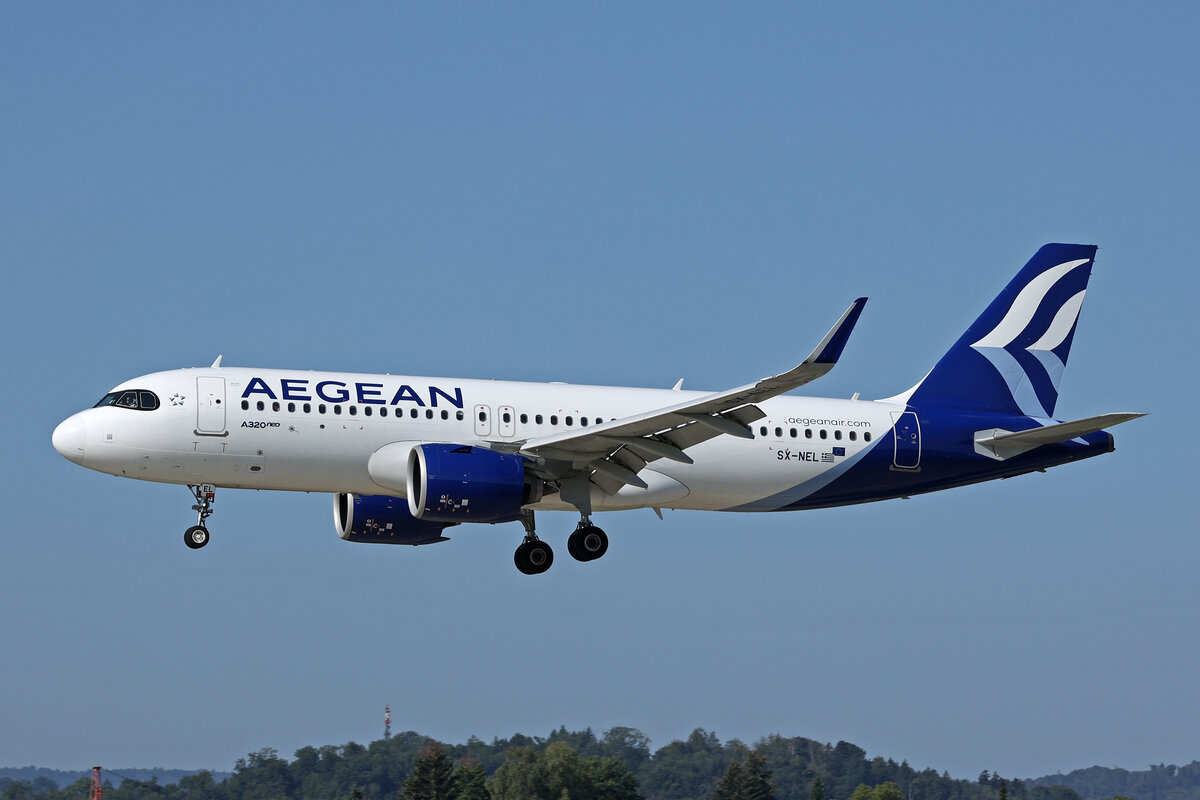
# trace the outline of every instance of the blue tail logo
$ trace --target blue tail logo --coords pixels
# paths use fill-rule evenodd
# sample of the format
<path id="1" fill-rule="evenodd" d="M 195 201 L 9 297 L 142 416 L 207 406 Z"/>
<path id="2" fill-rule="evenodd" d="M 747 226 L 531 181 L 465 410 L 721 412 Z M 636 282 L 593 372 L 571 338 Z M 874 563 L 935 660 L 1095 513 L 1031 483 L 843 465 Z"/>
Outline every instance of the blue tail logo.
<path id="1" fill-rule="evenodd" d="M 955 405 L 1042 418 L 1052 417 L 1097 247 L 1090 245 L 1050 244 L 1043 246 L 941 360 L 909 397 L 911 405 Z"/>

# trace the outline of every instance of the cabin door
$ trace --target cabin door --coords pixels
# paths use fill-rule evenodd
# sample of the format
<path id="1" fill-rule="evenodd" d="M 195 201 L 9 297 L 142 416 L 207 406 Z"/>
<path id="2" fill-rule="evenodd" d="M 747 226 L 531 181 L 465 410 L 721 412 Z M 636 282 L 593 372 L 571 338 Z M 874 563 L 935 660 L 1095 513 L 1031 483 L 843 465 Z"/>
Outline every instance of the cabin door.
<path id="1" fill-rule="evenodd" d="M 899 469 L 918 469 L 920 464 L 921 446 L 919 422 L 915 413 L 910 411 L 901 413 L 893 412 L 894 456 L 894 466 Z"/>
<path id="2" fill-rule="evenodd" d="M 224 435 L 226 431 L 225 388 L 225 379 L 221 377 L 197 377 L 197 433 L 205 435 Z"/>

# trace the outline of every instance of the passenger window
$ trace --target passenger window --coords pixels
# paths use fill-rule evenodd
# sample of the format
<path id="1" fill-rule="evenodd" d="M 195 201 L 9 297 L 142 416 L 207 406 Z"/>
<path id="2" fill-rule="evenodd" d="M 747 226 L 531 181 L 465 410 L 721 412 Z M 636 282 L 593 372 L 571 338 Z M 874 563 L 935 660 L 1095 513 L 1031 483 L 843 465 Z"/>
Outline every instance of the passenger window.
<path id="1" fill-rule="evenodd" d="M 505 424 L 511 422 L 511 416 L 509 412 L 504 412 L 502 416 L 502 420 Z"/>
<path id="2" fill-rule="evenodd" d="M 294 402 L 289 402 L 288 405 L 288 410 L 290 413 L 294 413 L 296 409 L 296 406 Z"/>
<path id="3" fill-rule="evenodd" d="M 456 420 L 460 421 L 464 420 L 465 416 L 463 411 L 461 410 L 460 410 L 456 412 Z"/>
<path id="4" fill-rule="evenodd" d="M 782 438 L 782 430 L 779 426 L 774 429 L 775 438 Z"/>
<path id="5" fill-rule="evenodd" d="M 765 437 L 767 436 L 767 428 L 764 426 L 760 426 L 759 433 L 760 431 L 760 436 Z"/>
<path id="6" fill-rule="evenodd" d="M 448 420 L 449 416 L 449 412 L 446 410 L 442 410 L 440 415 L 442 420 Z"/>
<path id="7" fill-rule="evenodd" d="M 791 438 L 797 438 L 798 436 L 798 432 L 796 428 L 792 428 L 789 430 L 789 434 Z"/>
<path id="8" fill-rule="evenodd" d="M 852 441 L 856 441 L 857 436 L 855 431 L 850 431 L 848 435 L 849 435 L 849 440 Z"/>
<path id="9" fill-rule="evenodd" d="M 478 420 L 481 422 L 485 422 L 487 418 L 486 412 L 480 411 L 478 414 Z"/>
<path id="10" fill-rule="evenodd" d="M 350 415 L 352 416 L 357 415 L 357 407 L 353 405 L 351 405 L 348 410 Z"/>
<path id="11" fill-rule="evenodd" d="M 588 418 L 586 417 L 581 417 L 580 424 L 581 426 L 585 426 L 585 428 L 588 424 Z"/>
<path id="12" fill-rule="evenodd" d="M 557 415 L 551 415 L 550 418 L 550 424 L 553 425 L 557 425 L 558 423 L 558 419 Z"/>
<path id="13" fill-rule="evenodd" d="M 827 439 L 827 430 L 823 429 L 819 430 L 819 435 L 822 440 Z"/>
<path id="14" fill-rule="evenodd" d="M 332 406 L 333 412 L 336 415 L 340 415 L 342 412 L 342 407 L 336 404 Z"/>
<path id="15" fill-rule="evenodd" d="M 258 411 L 262 411 L 266 409 L 265 408 L 264 401 L 259 400 L 261 401 L 257 401 L 256 406 Z"/>
<path id="16" fill-rule="evenodd" d="M 304 413 L 307 414 L 311 412 L 311 405 L 308 403 L 304 403 L 302 408 Z"/>
<path id="17" fill-rule="evenodd" d="M 805 438 L 810 439 L 814 436 L 813 435 L 812 429 L 805 429 Z"/>
<path id="18" fill-rule="evenodd" d="M 418 411 L 416 408 L 412 408 L 410 412 L 410 415 L 412 419 L 414 419 L 418 418 Z"/>
<path id="19" fill-rule="evenodd" d="M 535 418 L 535 424 L 540 425 L 544 424 L 543 423 L 543 416 L 540 414 L 536 414 L 534 420 Z"/>
<path id="20" fill-rule="evenodd" d="M 326 412 L 326 406 L 323 404 L 319 404 L 318 407 L 318 413 L 321 414 L 325 414 Z"/>
<path id="21" fill-rule="evenodd" d="M 274 401 L 272 405 L 272 410 L 276 412 L 280 411 L 280 405 L 278 401 Z"/>
<path id="22" fill-rule="evenodd" d="M 381 417 L 388 417 L 388 408 L 385 406 L 380 408 L 379 413 Z"/>
<path id="23" fill-rule="evenodd" d="M 371 416 L 372 414 L 372 406 L 368 405 L 364 406 L 364 415 L 367 416 Z"/>
<path id="24" fill-rule="evenodd" d="M 573 417 L 571 416 L 566 416 L 564 421 L 566 426 L 572 426 L 573 424 Z"/>
<path id="25" fill-rule="evenodd" d="M 434 418 L 434 414 L 432 409 L 427 409 L 425 414 L 426 418 L 431 420 Z"/>
<path id="26" fill-rule="evenodd" d="M 863 437 L 864 441 L 869 443 L 871 440 L 871 434 L 869 431 L 864 433 Z"/>
<path id="27" fill-rule="evenodd" d="M 842 433 L 840 429 L 834 431 L 834 439 L 840 441 L 842 438 Z"/>
<path id="28" fill-rule="evenodd" d="M 528 420 L 527 414 L 523 413 L 519 415 L 519 420 L 521 424 L 527 424 Z"/>
<path id="29" fill-rule="evenodd" d="M 248 410 L 249 408 L 249 401 L 247 400 L 242 400 L 241 405 L 242 410 Z"/>

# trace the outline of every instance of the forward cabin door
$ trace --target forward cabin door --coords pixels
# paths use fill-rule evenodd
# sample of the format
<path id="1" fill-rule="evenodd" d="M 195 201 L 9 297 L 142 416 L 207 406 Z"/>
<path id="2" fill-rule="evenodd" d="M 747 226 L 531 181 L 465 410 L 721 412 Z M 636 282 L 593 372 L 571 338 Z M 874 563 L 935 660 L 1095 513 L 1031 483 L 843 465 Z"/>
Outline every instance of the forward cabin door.
<path id="1" fill-rule="evenodd" d="M 225 388 L 225 379 L 221 377 L 197 377 L 197 426 L 196 433 L 204 435 L 224 435 L 226 431 Z"/>

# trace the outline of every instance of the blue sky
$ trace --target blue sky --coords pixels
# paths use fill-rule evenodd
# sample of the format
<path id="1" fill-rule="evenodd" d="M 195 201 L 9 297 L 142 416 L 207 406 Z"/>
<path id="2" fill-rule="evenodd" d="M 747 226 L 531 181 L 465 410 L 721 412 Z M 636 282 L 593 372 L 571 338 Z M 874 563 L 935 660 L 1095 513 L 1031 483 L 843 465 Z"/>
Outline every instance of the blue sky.
<path id="1" fill-rule="evenodd" d="M 748 741 L 771 732 L 854 742 L 875 753 L 971 778 L 984 768 L 1023 777 L 1097 764 L 1135 768 L 1200 758 L 1194 460 L 1187 445 L 1196 381 L 1197 13 L 1193 4 L 807 7 L 784 4 L 423 5 L 157 6 L 118 4 L 7 5 L 0 14 L 0 318 L 9 388 L 0 399 L 9 430 L 0 549 L 0 764 L 84 768 L 93 764 L 225 769 L 250 750 L 378 739 L 387 702 L 395 725 L 452 741 L 581 727 L 636 726 L 661 746 L 699 726 Z M 49 447 L 53 426 L 124 379 L 156 370 L 211 363 L 458 376 L 723 389 L 793 366 L 855 296 L 872 297 L 840 366 L 808 393 L 886 397 L 916 382 L 1039 245 L 1054 240 L 1101 245 L 1058 409 L 1066 417 L 1136 409 L 1152 415 L 1117 429 L 1117 453 L 1043 474 L 874 506 L 774 515 L 625 512 L 601 519 L 613 542 L 603 562 L 561 565 L 532 580 L 511 567 L 519 524 L 464 530 L 446 544 L 414 549 L 345 544 L 334 535 L 328 496 L 220 492 L 208 549 L 187 551 L 180 534 L 194 517 L 186 489 L 104 477 L 69 464 Z M 545 514 L 539 531 L 561 550 L 574 518 Z"/>

